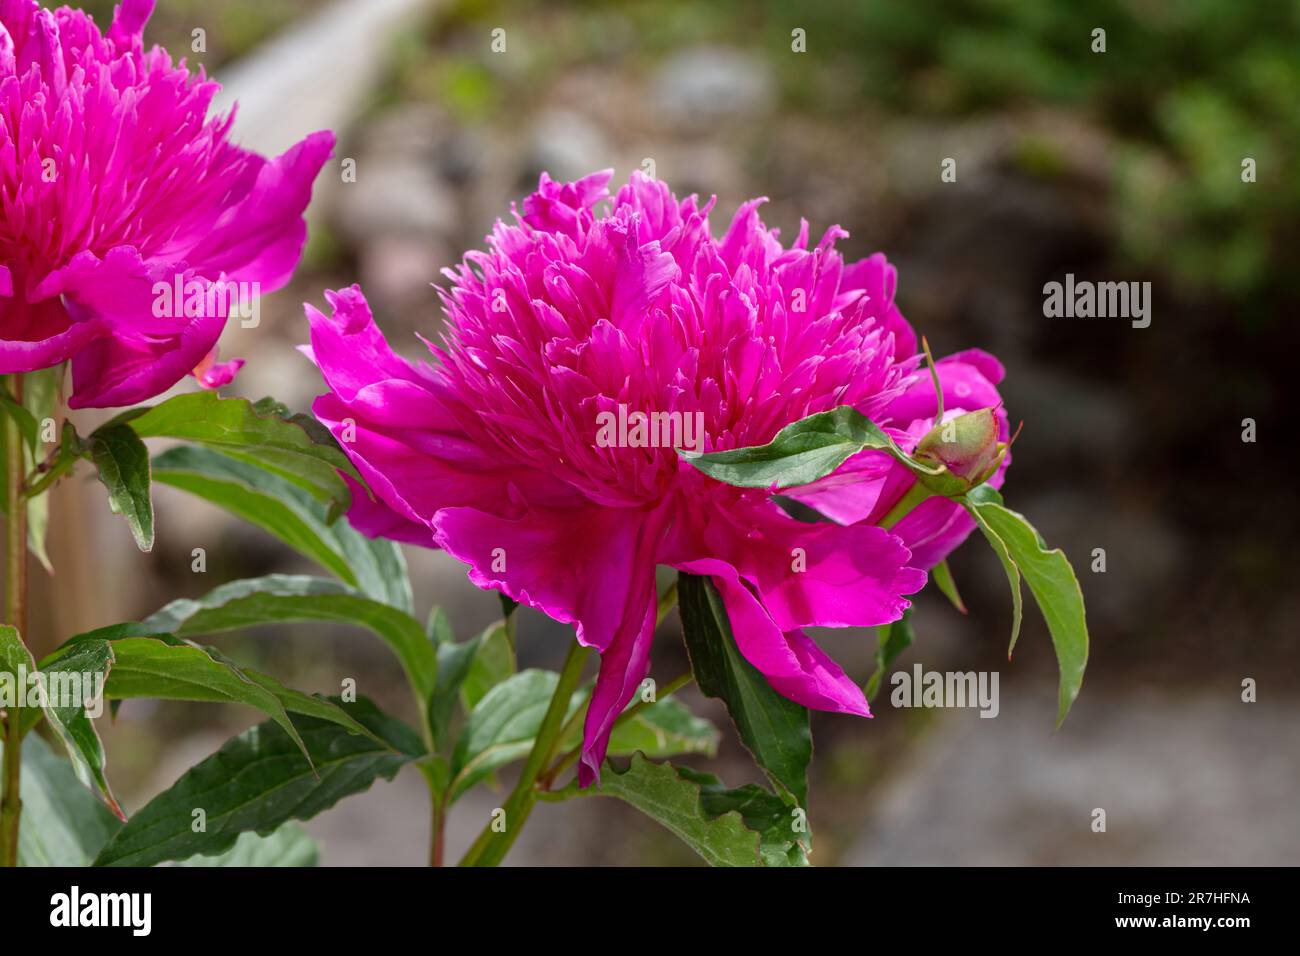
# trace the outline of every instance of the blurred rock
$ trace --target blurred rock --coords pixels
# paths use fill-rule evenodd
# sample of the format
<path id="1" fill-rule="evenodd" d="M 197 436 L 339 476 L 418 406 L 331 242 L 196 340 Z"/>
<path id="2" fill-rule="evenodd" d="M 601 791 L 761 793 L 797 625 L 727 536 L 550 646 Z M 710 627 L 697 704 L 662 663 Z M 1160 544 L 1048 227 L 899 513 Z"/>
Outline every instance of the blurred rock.
<path id="1" fill-rule="evenodd" d="M 682 51 L 664 62 L 656 72 L 652 85 L 657 104 L 672 121 L 701 128 L 716 121 L 750 119 L 769 110 L 773 106 L 775 91 L 770 70 L 759 57 L 737 50 L 715 46 L 701 46 Z"/>
<path id="2" fill-rule="evenodd" d="M 612 165 L 611 147 L 601 129 L 578 112 L 567 109 L 549 109 L 538 114 L 530 129 L 528 141 L 523 154 L 522 185 L 531 190 L 535 188 L 538 174 L 543 171 L 548 172 L 552 178 L 561 181 L 574 180 L 594 171 Z"/>
<path id="3" fill-rule="evenodd" d="M 360 281 L 372 306 L 394 313 L 406 314 L 426 309 L 431 317 L 439 307 L 432 284 L 441 281 L 439 270 L 451 263 L 451 254 L 446 244 L 411 234 L 396 233 L 374 237 L 360 252 Z"/>
<path id="4" fill-rule="evenodd" d="M 436 171 L 445 181 L 454 186 L 460 186 L 472 182 L 482 174 L 489 147 L 481 135 L 472 130 L 456 127 L 447 129 L 434 146 L 432 157 Z"/>
<path id="5" fill-rule="evenodd" d="M 344 0 L 326 5 L 318 14 L 306 19 L 258 48 L 256 52 L 221 73 L 221 89 L 214 101 L 214 112 L 225 112 L 238 102 L 237 134 L 243 145 L 272 155 L 282 152 L 311 131 L 342 128 L 363 109 L 372 89 L 385 73 L 392 40 L 438 4 L 436 0 Z"/>
<path id="6" fill-rule="evenodd" d="M 358 158 L 356 181 L 341 187 L 336 221 L 340 232 L 362 248 L 378 238 L 399 234 L 409 234 L 429 240 L 455 232 L 459 217 L 455 200 L 427 164 L 415 155 L 388 156 L 367 153 Z"/>
<path id="7" fill-rule="evenodd" d="M 1300 716 L 1295 702 L 1242 704 L 1235 681 L 1224 680 L 1218 693 L 1181 698 L 1143 694 L 1115 695 L 1085 689 L 1061 732 L 1051 734 L 1051 689 L 1044 687 L 1037 701 L 1013 696 L 1003 684 L 999 718 L 981 720 L 975 711 L 947 711 L 912 763 L 887 786 L 859 840 L 839 862 L 850 865 L 1059 865 L 1232 866 L 1290 865 L 1300 856 L 1300 827 L 1296 826 L 1294 794 L 1300 786 L 1300 751 L 1286 745 Z M 1106 832 L 1092 832 L 1093 810 L 1106 810 Z"/>
<path id="8" fill-rule="evenodd" d="M 436 105 L 421 102 L 404 104 L 386 109 L 371 119 L 351 138 L 351 142 L 359 151 L 371 156 L 390 156 L 397 154 L 404 156 L 432 156 L 451 127 L 445 111 Z"/>

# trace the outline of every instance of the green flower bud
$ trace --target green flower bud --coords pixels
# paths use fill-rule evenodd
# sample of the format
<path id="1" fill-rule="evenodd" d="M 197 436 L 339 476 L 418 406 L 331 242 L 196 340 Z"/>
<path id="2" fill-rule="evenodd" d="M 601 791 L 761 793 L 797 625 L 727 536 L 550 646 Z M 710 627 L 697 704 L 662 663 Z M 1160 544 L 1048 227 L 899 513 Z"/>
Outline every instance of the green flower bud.
<path id="1" fill-rule="evenodd" d="M 987 480 L 995 471 L 1006 451 L 1006 444 L 998 441 L 998 423 L 992 409 L 987 408 L 961 415 L 935 426 L 916 446 L 913 458 L 927 465 L 944 467 L 947 473 L 936 490 L 950 495 L 955 488 L 963 492 Z M 927 475 L 919 475 L 918 479 L 925 483 Z"/>

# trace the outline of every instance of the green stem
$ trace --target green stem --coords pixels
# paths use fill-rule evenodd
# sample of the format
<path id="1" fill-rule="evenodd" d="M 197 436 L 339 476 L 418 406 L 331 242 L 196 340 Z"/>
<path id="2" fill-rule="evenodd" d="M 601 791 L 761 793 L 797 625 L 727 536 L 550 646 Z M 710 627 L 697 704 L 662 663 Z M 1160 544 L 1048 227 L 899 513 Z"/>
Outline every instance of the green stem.
<path id="1" fill-rule="evenodd" d="M 880 528 L 890 529 L 921 503 L 935 494 L 926 488 L 918 481 L 912 486 L 879 523 Z"/>
<path id="2" fill-rule="evenodd" d="M 432 804 L 430 855 L 429 862 L 430 867 L 441 867 L 443 863 L 445 840 L 445 833 L 446 813 L 441 801 L 435 797 Z"/>
<path id="3" fill-rule="evenodd" d="M 4 424 L 7 479 L 5 492 L 8 517 L 6 528 L 7 557 L 6 604 L 6 621 L 17 630 L 20 640 L 26 629 L 26 553 L 27 549 L 26 502 L 23 497 L 24 463 L 22 434 L 13 416 L 6 416 Z M 19 826 L 22 806 L 20 796 L 21 766 L 21 731 L 18 707 L 9 710 L 5 723 L 5 742 L 3 768 L 3 795 L 0 799 L 0 866 L 17 866 Z M 22 376 L 13 376 L 12 381 L 15 402 L 22 402 Z"/>
<path id="4" fill-rule="evenodd" d="M 554 692 L 531 751 L 515 787 L 505 803 L 504 829 L 499 832 L 489 823 L 461 861 L 460 866 L 495 866 L 502 861 L 525 824 L 536 802 L 536 785 L 539 775 L 550 759 L 559 740 L 569 702 L 579 683 L 590 649 L 574 642 L 570 649 Z"/>

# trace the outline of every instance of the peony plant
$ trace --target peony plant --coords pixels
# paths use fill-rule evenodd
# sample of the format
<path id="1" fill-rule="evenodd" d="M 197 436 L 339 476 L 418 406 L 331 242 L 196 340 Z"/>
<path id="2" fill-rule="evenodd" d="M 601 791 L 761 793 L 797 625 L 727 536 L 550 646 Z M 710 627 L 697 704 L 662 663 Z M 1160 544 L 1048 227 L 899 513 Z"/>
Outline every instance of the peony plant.
<path id="1" fill-rule="evenodd" d="M 807 801 L 812 709 L 869 718 L 871 699 L 895 657 L 911 642 L 910 601 L 930 580 L 961 607 L 945 558 L 978 527 L 1005 570 L 1013 597 L 1012 649 L 1020 629 L 1023 579 L 1042 611 L 1060 664 L 1058 724 L 1079 692 L 1088 651 L 1083 599 L 1072 569 L 1000 495 L 1014 438 L 997 387 L 1005 371 L 992 355 L 973 349 L 935 361 L 894 303 L 896 272 L 880 253 L 850 264 L 837 251 L 838 225 L 812 245 L 807 222 L 787 248 L 747 201 L 716 236 L 707 204 L 636 172 L 611 196 L 611 171 L 540 185 L 438 288 L 447 325 L 419 362 L 392 351 L 358 287 L 326 293 L 327 312 L 307 305 L 308 354 L 325 384 L 308 418 L 278 404 L 217 396 L 238 367 L 218 362 L 214 345 L 230 311 L 229 282 L 282 286 L 301 254 L 310 186 L 333 141 L 319 133 L 272 162 L 229 145 L 229 118 L 205 118 L 214 87 L 139 39 L 151 2 L 126 0 L 105 36 L 79 11 L 46 12 L 32 0 L 0 0 L 0 192 L 7 206 L 0 246 L 0 361 L 5 367 L 9 625 L 0 631 L 0 684 L 34 689 L 5 703 L 2 860 L 144 866 L 198 857 L 219 862 L 304 862 L 315 850 L 297 824 L 411 765 L 431 795 L 430 864 L 443 864 L 447 815 L 458 799 L 510 767 L 514 784 L 460 863 L 499 864 L 541 803 L 607 795 L 638 807 L 715 865 L 807 865 L 813 852 Z M 225 583 L 197 600 L 174 600 L 140 622 L 109 623 L 34 661 L 22 640 L 25 548 L 40 554 L 41 495 L 85 460 L 92 464 L 143 550 L 153 543 L 152 481 L 177 487 L 252 523 L 319 565 L 321 575 L 274 575 Z M 113 703 L 141 698 L 246 704 L 266 716 L 129 816 L 113 795 L 86 685 Z M 301 693 L 195 639 L 232 630 L 297 621 L 330 622 L 368 631 L 389 646 L 410 687 L 413 727 L 344 678 L 331 697 Z M 440 609 L 418 621 L 401 545 L 442 549 L 463 563 L 474 585 L 501 594 L 502 619 L 463 640 Z M 671 758 L 714 753 L 721 732 L 674 695 L 689 682 L 721 702 L 768 783 L 735 788 Z M 203 388 L 124 412 L 82 437 L 70 422 L 41 447 L 68 361 L 72 370 L 71 408 L 131 405 L 154 398 L 191 372 Z M 516 667 L 520 604 L 575 629 L 559 672 Z M 849 674 L 807 629 L 871 627 L 877 636 L 874 674 Z M 74 773 L 86 785 L 73 819 L 21 814 L 20 787 L 67 788 Z M 651 641 L 676 605 L 691 666 L 683 675 L 652 675 Z M 48 158 L 67 178 L 41 178 Z M 174 440 L 151 456 L 145 439 Z"/>

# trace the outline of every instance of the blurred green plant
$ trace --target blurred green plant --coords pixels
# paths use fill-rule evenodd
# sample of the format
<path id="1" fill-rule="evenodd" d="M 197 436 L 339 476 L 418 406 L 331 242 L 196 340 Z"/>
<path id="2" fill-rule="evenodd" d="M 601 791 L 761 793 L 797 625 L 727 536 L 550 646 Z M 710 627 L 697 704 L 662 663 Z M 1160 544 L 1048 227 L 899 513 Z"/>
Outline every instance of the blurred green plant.
<path id="1" fill-rule="evenodd" d="M 163 46 L 176 58 L 186 58 L 193 64 L 202 64 L 208 69 L 246 54 L 264 40 L 303 15 L 313 13 L 321 7 L 319 0 L 223 0 L 220 4 L 207 0 L 170 0 L 158 4 L 150 20 L 146 40 Z M 121 0 L 83 0 L 80 5 L 104 29 L 111 22 L 114 8 Z M 197 28 L 204 31 L 204 51 L 195 51 L 193 33 Z"/>
<path id="2" fill-rule="evenodd" d="M 1136 0 L 1080 0 L 1067 4 L 1031 4 L 1002 0 L 887 0 L 811 5 L 789 14 L 774 0 L 762 0 L 770 30 L 785 31 L 785 20 L 808 30 L 810 53 L 826 53 L 857 98 L 901 113 L 948 116 L 1043 105 L 1085 114 L 1119 140 L 1111 170 L 1113 222 L 1121 250 L 1143 266 L 1163 269 L 1189 288 L 1234 297 L 1278 293 L 1300 265 L 1296 235 L 1300 214 L 1300 184 L 1286 174 L 1300 159 L 1300 4 L 1290 0 L 1244 7 L 1216 0 L 1145 4 Z M 1255 159 L 1259 185 L 1242 182 L 1244 159 Z M 1093 53 L 1093 30 L 1105 29 L 1105 53 Z M 817 99 L 809 97 L 801 105 L 817 110 Z"/>
<path id="3" fill-rule="evenodd" d="M 464 65 L 435 72 L 434 94 L 480 119 L 492 100 L 524 110 L 561 70 L 615 56 L 634 70 L 691 44 L 726 44 L 766 54 L 780 80 L 787 104 L 807 114 L 837 117 L 867 108 L 904 116 L 963 117 L 981 113 L 1045 107 L 1087 117 L 1116 141 L 1109 163 L 1111 223 L 1119 251 L 1141 267 L 1167 273 L 1189 291 L 1254 301 L 1261 313 L 1289 291 L 1289 277 L 1300 268 L 1300 185 L 1284 174 L 1300 160 L 1300 2 L 1287 0 L 1243 7 L 1220 0 L 1145 3 L 1138 0 L 1078 0 L 1069 4 L 1025 3 L 1018 0 L 840 0 L 792 7 L 781 0 L 722 0 L 705 6 L 688 0 L 572 0 L 566 4 L 493 0 L 463 0 L 443 8 L 431 26 L 431 43 L 462 56 L 473 47 L 460 41 L 508 15 L 532 59 L 519 75 L 479 75 Z M 1023 156 L 1034 175 L 1049 176 L 1066 170 L 1070 143 L 1036 142 Z M 807 56 L 790 55 L 791 30 L 806 30 Z M 1242 182 L 1242 160 L 1255 159 L 1259 184 Z M 1093 30 L 1105 29 L 1106 53 L 1093 53 Z M 467 86 L 467 78 L 498 86 L 490 96 Z"/>

